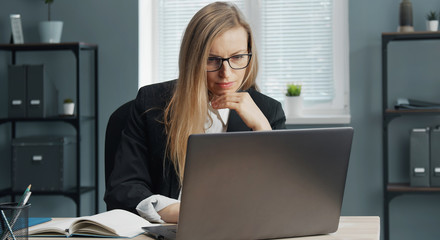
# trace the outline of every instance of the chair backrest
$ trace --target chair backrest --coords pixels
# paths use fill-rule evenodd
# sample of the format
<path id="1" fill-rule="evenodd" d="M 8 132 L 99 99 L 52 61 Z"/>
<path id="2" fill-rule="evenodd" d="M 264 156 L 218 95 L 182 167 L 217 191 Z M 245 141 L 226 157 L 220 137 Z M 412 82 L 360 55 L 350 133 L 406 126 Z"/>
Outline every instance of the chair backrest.
<path id="1" fill-rule="evenodd" d="M 105 139 L 105 183 L 107 188 L 108 183 L 108 179 L 113 169 L 115 160 L 115 155 L 119 145 L 121 138 L 121 134 L 126 125 L 130 110 L 130 109 L 134 101 L 135 100 L 131 100 L 121 106 L 111 114 L 107 125 Z"/>

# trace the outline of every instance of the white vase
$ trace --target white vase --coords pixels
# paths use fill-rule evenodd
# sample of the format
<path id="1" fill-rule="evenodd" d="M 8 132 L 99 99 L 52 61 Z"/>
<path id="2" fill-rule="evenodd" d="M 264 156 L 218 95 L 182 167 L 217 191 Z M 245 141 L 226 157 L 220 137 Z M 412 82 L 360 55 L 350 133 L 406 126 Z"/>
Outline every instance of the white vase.
<path id="1" fill-rule="evenodd" d="M 302 108 L 302 97 L 300 96 L 286 96 L 285 99 L 285 105 L 286 115 L 289 117 L 296 117 L 301 116 Z"/>
<path id="2" fill-rule="evenodd" d="M 437 20 L 431 20 L 426 22 L 427 30 L 430 31 L 438 31 L 438 29 L 439 21 Z"/>
<path id="3" fill-rule="evenodd" d="M 63 106 L 63 111 L 64 109 L 63 114 L 66 115 L 74 115 L 74 103 L 64 103 Z"/>
<path id="4" fill-rule="evenodd" d="M 41 21 L 39 25 L 40 40 L 44 43 L 60 43 L 62 33 L 63 23 L 62 21 Z"/>

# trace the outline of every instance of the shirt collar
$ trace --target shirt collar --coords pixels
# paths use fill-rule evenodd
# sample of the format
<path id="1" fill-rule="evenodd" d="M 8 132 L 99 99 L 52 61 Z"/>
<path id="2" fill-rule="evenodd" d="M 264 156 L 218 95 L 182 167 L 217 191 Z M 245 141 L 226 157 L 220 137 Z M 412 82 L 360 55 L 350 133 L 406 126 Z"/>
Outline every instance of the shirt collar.
<path id="1" fill-rule="evenodd" d="M 228 108 L 224 109 L 219 109 L 217 110 L 223 123 L 225 124 L 223 125 L 227 125 L 228 121 L 229 113 L 230 113 L 230 109 L 226 109 Z"/>
<path id="2" fill-rule="evenodd" d="M 209 103 L 208 109 L 212 114 L 209 115 L 213 116 L 217 116 L 218 119 L 222 121 L 223 125 L 225 126 L 227 125 L 230 111 L 231 110 L 227 108 L 223 109 L 216 109 L 212 108 L 211 103 Z"/>

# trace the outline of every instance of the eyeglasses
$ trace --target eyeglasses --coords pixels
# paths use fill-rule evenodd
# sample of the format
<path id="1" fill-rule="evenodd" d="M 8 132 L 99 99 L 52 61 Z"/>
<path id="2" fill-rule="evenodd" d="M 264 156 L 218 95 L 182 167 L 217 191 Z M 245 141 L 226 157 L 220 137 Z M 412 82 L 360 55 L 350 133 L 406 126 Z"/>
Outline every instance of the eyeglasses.
<path id="1" fill-rule="evenodd" d="M 210 72 L 214 72 L 219 70 L 223 66 L 223 62 L 226 61 L 228 62 L 229 66 L 233 69 L 237 70 L 246 68 L 249 64 L 251 59 L 252 53 L 249 53 L 245 54 L 240 54 L 232 56 L 228 58 L 214 57 L 208 57 L 207 64 L 207 71 Z"/>

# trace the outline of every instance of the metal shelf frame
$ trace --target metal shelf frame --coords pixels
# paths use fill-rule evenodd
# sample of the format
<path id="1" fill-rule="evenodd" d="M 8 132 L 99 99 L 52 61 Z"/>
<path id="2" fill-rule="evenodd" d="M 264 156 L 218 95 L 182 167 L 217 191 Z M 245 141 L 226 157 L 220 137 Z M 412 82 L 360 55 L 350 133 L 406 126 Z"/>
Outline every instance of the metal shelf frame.
<path id="1" fill-rule="evenodd" d="M 384 234 L 385 240 L 390 240 L 389 217 L 390 212 L 389 205 L 392 199 L 403 194 L 436 194 L 440 193 L 440 188 L 435 188 L 431 187 L 425 188 L 412 187 L 407 183 L 389 183 L 388 177 L 389 179 L 388 142 L 388 126 L 392 120 L 398 117 L 411 116 L 431 116 L 440 115 L 440 110 L 400 110 L 388 109 L 388 43 L 395 41 L 406 41 L 429 40 L 440 40 L 440 32 L 421 32 L 405 33 L 392 32 L 388 33 L 382 33 L 382 102 L 383 144 L 383 183 L 384 205 Z"/>
<path id="2" fill-rule="evenodd" d="M 76 102 L 77 114 L 74 116 L 64 116 L 45 118 L 6 118 L 0 119 L 0 124 L 7 123 L 11 123 L 11 135 L 13 139 L 16 134 L 16 123 L 21 122 L 65 122 L 73 126 L 76 131 L 76 147 L 77 157 L 76 162 L 77 166 L 76 179 L 76 188 L 65 191 L 49 192 L 37 191 L 33 191 L 33 195 L 62 195 L 71 198 L 77 206 L 75 215 L 80 216 L 81 204 L 81 194 L 92 191 L 95 193 L 95 213 L 99 212 L 99 147 L 98 139 L 99 133 L 98 122 L 98 98 L 98 45 L 80 42 L 67 42 L 65 43 L 41 43 L 19 44 L 0 44 L 0 51 L 11 52 L 11 64 L 17 64 L 17 53 L 21 52 L 52 51 L 69 51 L 73 53 L 75 58 L 76 82 Z M 94 186 L 81 186 L 81 146 L 80 142 L 81 132 L 81 122 L 85 120 L 94 120 L 94 168 Z M 94 60 L 93 64 L 94 70 L 94 77 L 93 81 L 94 87 L 94 116 L 83 116 L 81 113 L 81 99 L 80 86 L 82 83 L 80 78 L 81 74 L 80 64 L 81 54 L 85 51 L 92 52 Z M 23 193 L 13 192 L 11 188 L 0 191 L 0 196 L 10 196 L 14 202 L 15 196 Z"/>

